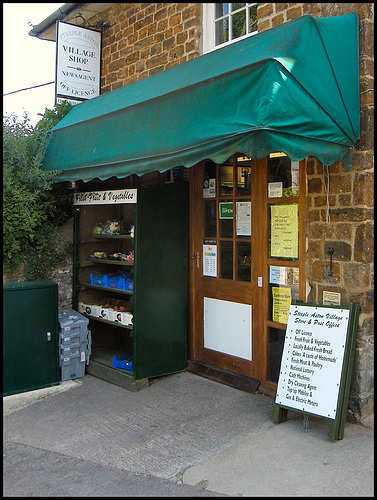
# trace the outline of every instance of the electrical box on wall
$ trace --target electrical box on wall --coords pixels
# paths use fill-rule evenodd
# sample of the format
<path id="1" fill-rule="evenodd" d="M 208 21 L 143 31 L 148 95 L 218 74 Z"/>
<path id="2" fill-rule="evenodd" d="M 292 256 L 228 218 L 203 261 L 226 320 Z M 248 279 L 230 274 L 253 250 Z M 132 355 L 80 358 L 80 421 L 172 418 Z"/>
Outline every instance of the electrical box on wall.
<path id="1" fill-rule="evenodd" d="M 11 395 L 56 385 L 60 383 L 59 368 L 58 306 L 58 284 L 51 282 L 21 282 L 3 285 L 3 396 Z"/>

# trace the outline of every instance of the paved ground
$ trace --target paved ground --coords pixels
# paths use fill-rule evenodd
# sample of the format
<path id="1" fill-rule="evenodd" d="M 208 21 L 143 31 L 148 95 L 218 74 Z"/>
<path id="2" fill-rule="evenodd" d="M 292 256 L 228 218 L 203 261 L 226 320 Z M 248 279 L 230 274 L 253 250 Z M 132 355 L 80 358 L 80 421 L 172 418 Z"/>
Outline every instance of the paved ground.
<path id="1" fill-rule="evenodd" d="M 278 425 L 272 421 L 274 400 L 260 394 L 252 395 L 187 372 L 155 379 L 149 388 L 134 393 L 89 375 L 75 381 L 64 382 L 58 387 L 4 398 L 4 496 L 322 496 L 374 496 L 374 449 L 373 430 L 346 422 L 344 440 L 334 441 L 328 437 L 329 425 L 325 420 L 309 418 L 309 432 L 303 432 L 303 417 L 291 411 L 287 422 Z"/>

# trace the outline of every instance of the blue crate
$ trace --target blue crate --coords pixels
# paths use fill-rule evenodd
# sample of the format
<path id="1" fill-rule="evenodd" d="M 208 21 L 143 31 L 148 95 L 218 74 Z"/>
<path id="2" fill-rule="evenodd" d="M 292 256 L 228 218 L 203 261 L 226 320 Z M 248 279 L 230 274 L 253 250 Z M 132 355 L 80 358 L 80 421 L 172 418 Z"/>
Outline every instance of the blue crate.
<path id="1" fill-rule="evenodd" d="M 133 291 L 133 279 L 129 279 L 125 280 L 125 286 L 124 290 Z"/>
<path id="2" fill-rule="evenodd" d="M 116 276 L 109 278 L 108 282 L 108 286 L 111 288 L 115 288 L 120 290 L 124 290 L 133 291 L 133 279 L 129 278 L 127 273 L 126 275 Z"/>
<path id="3" fill-rule="evenodd" d="M 108 287 L 108 275 L 104 274 L 105 275 L 96 275 L 90 274 L 90 283 L 93 285 Z"/>
<path id="4" fill-rule="evenodd" d="M 117 276 L 109 278 L 108 285 L 109 287 L 117 289 L 124 290 L 124 277 L 122 276 Z"/>
<path id="5" fill-rule="evenodd" d="M 132 371 L 132 355 L 128 354 L 129 355 L 119 356 L 113 356 L 113 368 L 122 369 L 130 371 Z"/>
<path id="6" fill-rule="evenodd" d="M 121 289 L 123 289 L 118 286 L 114 286 L 110 285 L 109 281 L 114 278 L 125 277 L 124 272 L 120 271 L 116 273 L 109 273 L 101 275 L 96 275 L 90 274 L 90 283 L 93 285 L 116 288 Z M 129 273 L 128 273 L 126 274 L 130 274 L 131 277 L 133 275 Z"/>

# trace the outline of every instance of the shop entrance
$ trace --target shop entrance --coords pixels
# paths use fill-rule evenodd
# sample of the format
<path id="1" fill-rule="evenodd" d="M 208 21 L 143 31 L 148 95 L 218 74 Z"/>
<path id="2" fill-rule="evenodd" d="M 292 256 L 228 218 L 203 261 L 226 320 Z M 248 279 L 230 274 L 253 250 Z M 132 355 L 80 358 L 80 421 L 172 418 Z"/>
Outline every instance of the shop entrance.
<path id="1" fill-rule="evenodd" d="M 252 160 L 241 155 L 235 155 L 221 165 L 205 161 L 190 169 L 190 248 L 191 252 L 190 279 L 190 359 L 248 377 L 258 379 L 267 392 L 273 392 L 276 387 L 289 305 L 292 299 L 304 299 L 303 249 L 304 183 L 304 162 L 292 162 L 282 153 L 275 153 L 261 160 Z"/>

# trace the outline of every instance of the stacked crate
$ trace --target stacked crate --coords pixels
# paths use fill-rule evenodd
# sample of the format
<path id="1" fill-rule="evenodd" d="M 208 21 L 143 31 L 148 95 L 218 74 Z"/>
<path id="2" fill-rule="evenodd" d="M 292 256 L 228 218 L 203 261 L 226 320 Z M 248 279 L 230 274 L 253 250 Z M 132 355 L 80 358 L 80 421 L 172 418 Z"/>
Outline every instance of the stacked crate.
<path id="1" fill-rule="evenodd" d="M 71 309 L 67 310 L 59 310 L 58 318 L 59 324 L 60 354 L 60 359 L 61 381 L 64 381 L 83 377 L 85 374 L 85 366 L 89 364 L 89 360 L 91 352 L 91 333 L 88 329 L 89 320 L 74 310 Z"/>

